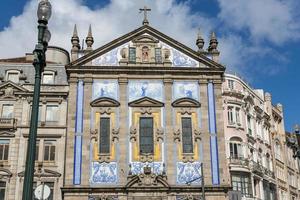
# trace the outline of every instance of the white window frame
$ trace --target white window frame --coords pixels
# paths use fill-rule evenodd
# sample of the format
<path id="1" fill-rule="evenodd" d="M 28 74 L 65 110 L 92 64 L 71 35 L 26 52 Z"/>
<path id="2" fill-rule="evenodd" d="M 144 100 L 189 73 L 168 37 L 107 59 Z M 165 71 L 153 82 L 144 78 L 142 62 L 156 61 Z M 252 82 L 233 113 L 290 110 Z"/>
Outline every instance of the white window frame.
<path id="1" fill-rule="evenodd" d="M 19 83 L 20 81 L 20 71 L 16 70 L 7 70 L 6 73 L 6 79 L 4 80 L 9 81 L 16 83 Z M 19 81 L 15 82 L 11 80 L 9 80 L 9 74 L 17 74 L 18 78 L 18 80 Z"/>
<path id="2" fill-rule="evenodd" d="M 51 85 L 55 84 L 55 74 L 57 74 L 53 71 L 44 71 L 42 74 L 42 84 L 50 84 L 48 85 L 52 84 Z M 51 75 L 52 77 L 53 82 L 51 83 L 44 83 L 44 79 L 45 75 Z"/>

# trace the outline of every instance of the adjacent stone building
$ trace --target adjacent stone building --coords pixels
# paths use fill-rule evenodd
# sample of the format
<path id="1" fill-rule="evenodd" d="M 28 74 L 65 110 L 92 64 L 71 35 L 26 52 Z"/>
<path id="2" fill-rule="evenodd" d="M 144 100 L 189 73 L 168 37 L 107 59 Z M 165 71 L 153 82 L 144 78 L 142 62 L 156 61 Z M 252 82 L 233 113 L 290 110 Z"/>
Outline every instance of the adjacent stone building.
<path id="1" fill-rule="evenodd" d="M 33 54 L 28 54 L 24 57 L 9 59 L 0 59 L 0 114 L 0 182 L 0 200 L 14 200 L 22 198 L 22 192 L 24 176 L 25 161 L 27 149 L 33 90 L 34 79 Z M 42 80 L 40 101 L 39 114 L 39 123 L 38 127 L 36 159 L 34 183 L 34 188 L 43 182 L 51 188 L 51 199 L 61 199 L 61 194 L 60 189 L 63 185 L 63 180 L 65 157 L 64 153 L 65 149 L 66 129 L 67 98 L 69 89 L 64 65 L 65 66 L 69 61 L 69 55 L 67 51 L 57 47 L 48 47 L 47 57 L 48 61 L 45 70 L 42 75 Z"/>
<path id="2" fill-rule="evenodd" d="M 286 136 L 284 125 L 283 109 L 281 103 L 274 106 L 272 104 L 271 94 L 266 93 L 262 90 L 257 90 L 253 89 L 244 81 L 239 76 L 231 74 L 225 74 L 223 85 L 223 100 L 225 139 L 228 164 L 231 176 L 231 184 L 234 191 L 240 191 L 242 199 L 283 200 L 288 199 L 292 200 L 300 198 L 298 190 L 299 174 L 299 169 L 298 160 L 293 157 L 293 150 L 287 145 Z"/>

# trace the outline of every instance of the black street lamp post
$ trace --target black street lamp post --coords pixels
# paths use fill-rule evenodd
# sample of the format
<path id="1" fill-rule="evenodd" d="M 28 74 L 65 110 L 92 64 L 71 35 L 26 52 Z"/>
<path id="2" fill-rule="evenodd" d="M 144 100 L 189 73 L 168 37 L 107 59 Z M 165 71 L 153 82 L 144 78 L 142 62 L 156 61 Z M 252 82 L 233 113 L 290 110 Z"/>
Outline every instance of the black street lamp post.
<path id="1" fill-rule="evenodd" d="M 36 142 L 38 122 L 39 103 L 40 97 L 40 93 L 41 75 L 46 65 L 46 57 L 45 53 L 51 36 L 49 31 L 47 27 L 48 21 L 51 16 L 51 3 L 47 0 L 43 0 L 39 3 L 37 12 L 38 20 L 38 42 L 33 52 L 34 56 L 33 64 L 35 69 L 35 79 L 33 99 L 32 106 L 32 110 L 29 134 L 29 138 L 27 150 L 26 162 L 24 179 L 23 188 L 23 200 L 32 200 L 33 194 L 34 167 L 35 163 Z"/>

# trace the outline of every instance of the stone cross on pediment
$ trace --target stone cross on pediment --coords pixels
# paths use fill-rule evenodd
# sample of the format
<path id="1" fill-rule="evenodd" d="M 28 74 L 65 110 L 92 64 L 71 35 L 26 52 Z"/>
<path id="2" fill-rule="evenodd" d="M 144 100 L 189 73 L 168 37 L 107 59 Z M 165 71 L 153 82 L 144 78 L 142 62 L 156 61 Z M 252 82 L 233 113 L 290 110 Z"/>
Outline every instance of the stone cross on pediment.
<path id="1" fill-rule="evenodd" d="M 148 19 L 147 18 L 147 12 L 152 10 L 146 6 L 144 6 L 144 8 L 139 9 L 141 14 L 141 12 L 144 12 L 144 16 L 143 25 L 148 25 L 149 23 Z"/>

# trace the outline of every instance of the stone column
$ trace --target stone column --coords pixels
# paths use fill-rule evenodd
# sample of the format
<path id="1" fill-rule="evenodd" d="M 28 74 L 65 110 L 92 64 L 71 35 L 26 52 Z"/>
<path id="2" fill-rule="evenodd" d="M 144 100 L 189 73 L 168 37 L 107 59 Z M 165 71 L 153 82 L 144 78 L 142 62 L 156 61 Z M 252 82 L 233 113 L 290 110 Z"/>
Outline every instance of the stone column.
<path id="1" fill-rule="evenodd" d="M 262 177 L 259 181 L 260 193 L 260 199 L 265 200 L 264 195 L 263 181 Z"/>
<path id="2" fill-rule="evenodd" d="M 128 114 L 127 89 L 127 85 L 128 81 L 126 76 L 120 76 L 118 82 L 119 80 L 119 99 L 120 103 L 119 112 L 119 139 L 118 143 L 119 149 L 119 158 L 118 169 L 119 169 L 118 173 L 119 181 L 121 185 L 125 185 L 127 183 L 128 169 L 129 164 L 128 163 L 129 150 L 128 147 L 129 147 L 128 140 Z"/>
<path id="3" fill-rule="evenodd" d="M 93 80 L 92 78 L 92 74 L 86 74 L 84 80 L 84 94 L 83 115 L 83 125 L 82 146 L 82 168 L 81 181 L 81 185 L 89 185 L 89 181 L 90 169 L 89 170 L 90 164 L 90 143 L 91 145 L 90 136 L 90 128 L 91 108 L 90 103 L 92 100 L 92 84 Z"/>
<path id="4" fill-rule="evenodd" d="M 67 118 L 68 116 L 67 125 L 67 129 L 68 131 L 66 135 L 66 139 L 65 168 L 65 175 L 64 186 L 69 185 L 73 185 L 74 162 L 74 151 L 75 131 L 75 127 L 76 107 L 77 85 L 78 80 L 74 77 L 73 79 L 72 76 L 69 80 L 69 96 Z"/>
<path id="5" fill-rule="evenodd" d="M 175 158 L 176 160 L 174 153 L 174 145 L 176 145 L 174 142 L 173 130 L 172 117 L 173 113 L 172 112 L 172 105 L 171 107 L 172 101 L 172 87 L 173 81 L 171 77 L 172 76 L 166 76 L 164 77 L 164 81 L 165 109 L 165 114 L 164 112 L 165 120 L 165 149 L 162 151 L 165 151 L 165 158 L 166 172 L 168 179 L 169 184 L 176 184 L 176 167 Z M 164 150 L 166 149 L 167 151 Z"/>

